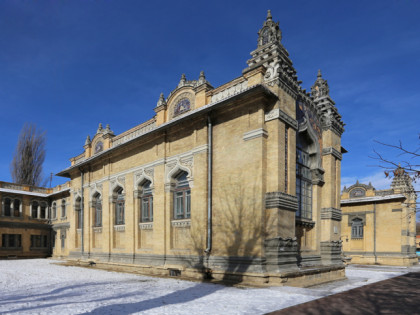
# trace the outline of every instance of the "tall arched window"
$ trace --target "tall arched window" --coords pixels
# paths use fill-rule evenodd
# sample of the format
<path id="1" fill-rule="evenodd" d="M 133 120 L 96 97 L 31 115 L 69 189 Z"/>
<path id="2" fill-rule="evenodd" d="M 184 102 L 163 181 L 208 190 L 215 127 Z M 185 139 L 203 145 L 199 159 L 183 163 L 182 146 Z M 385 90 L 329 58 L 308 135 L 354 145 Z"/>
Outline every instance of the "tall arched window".
<path id="1" fill-rule="evenodd" d="M 4 201 L 4 216 L 11 216 L 11 199 L 7 198 L 5 198 Z"/>
<path id="2" fill-rule="evenodd" d="M 31 205 L 31 217 L 33 218 L 37 218 L 38 216 L 38 203 L 37 201 L 33 201 Z"/>
<path id="3" fill-rule="evenodd" d="M 19 217 L 20 215 L 20 205 L 21 203 L 19 199 L 14 199 L 13 204 L 13 214 L 15 217 Z"/>
<path id="4" fill-rule="evenodd" d="M 56 202 L 53 202 L 52 205 L 52 214 L 51 212 L 52 219 L 56 219 L 57 217 L 57 207 Z"/>
<path id="5" fill-rule="evenodd" d="M 47 217 L 47 204 L 45 202 L 41 202 L 40 205 L 40 218 L 42 219 L 46 219 Z"/>
<path id="6" fill-rule="evenodd" d="M 101 227 L 102 225 L 102 203 L 101 196 L 98 192 L 94 197 L 94 221 L 95 227 Z"/>
<path id="7" fill-rule="evenodd" d="M 298 209 L 295 216 L 311 220 L 312 218 L 312 178 L 311 174 L 310 167 L 309 155 L 307 150 L 308 144 L 300 137 L 298 137 L 296 152 L 296 195 L 298 199 Z"/>
<path id="8" fill-rule="evenodd" d="M 175 178 L 174 201 L 174 219 L 186 219 L 190 218 L 191 214 L 191 191 L 187 177 L 187 172 L 180 172 Z"/>
<path id="9" fill-rule="evenodd" d="M 352 239 L 358 239 L 363 238 L 363 220 L 359 218 L 356 218 L 352 220 L 352 222 L 351 235 Z"/>
<path id="10" fill-rule="evenodd" d="M 66 200 L 64 199 L 62 199 L 61 204 L 61 217 L 64 218 L 66 217 Z"/>
<path id="11" fill-rule="evenodd" d="M 141 185 L 140 208 L 141 215 L 140 216 L 140 221 L 143 222 L 152 222 L 153 220 L 153 198 L 151 186 L 151 182 L 148 180 Z"/>
<path id="12" fill-rule="evenodd" d="M 124 220 L 125 213 L 124 215 L 125 209 L 125 197 L 123 192 L 123 188 L 118 188 L 115 193 L 116 193 L 115 215 L 115 224 L 117 225 L 121 225 L 125 224 L 125 218 Z"/>

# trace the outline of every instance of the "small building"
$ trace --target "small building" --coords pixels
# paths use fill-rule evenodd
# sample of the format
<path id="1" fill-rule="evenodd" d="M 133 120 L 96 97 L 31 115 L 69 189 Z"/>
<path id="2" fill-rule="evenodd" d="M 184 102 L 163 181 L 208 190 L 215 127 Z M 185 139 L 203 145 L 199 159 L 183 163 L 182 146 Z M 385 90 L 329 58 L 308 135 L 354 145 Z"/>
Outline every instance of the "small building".
<path id="1" fill-rule="evenodd" d="M 341 237 L 343 241 L 343 250 L 345 255 L 352 258 L 351 263 L 362 264 L 376 264 L 409 266 L 418 263 L 416 252 L 416 194 L 413 187 L 411 177 L 401 168 L 397 168 L 390 189 L 382 190 L 376 190 L 371 184 L 367 185 L 358 182 L 350 187 L 344 188 L 341 198 L 341 206 L 343 217 L 341 224 Z"/>
<path id="2" fill-rule="evenodd" d="M 55 236 L 51 228 L 50 220 L 54 220 L 57 216 L 56 200 L 60 200 L 62 205 L 61 210 L 65 217 L 67 207 L 68 209 L 69 184 L 58 186 L 53 189 L 51 188 L 35 187 L 4 182 L 0 182 L 0 195 L 1 205 L 0 228 L 1 239 L 0 240 L 0 258 L 39 258 L 51 256 L 52 252 L 53 243 Z"/>

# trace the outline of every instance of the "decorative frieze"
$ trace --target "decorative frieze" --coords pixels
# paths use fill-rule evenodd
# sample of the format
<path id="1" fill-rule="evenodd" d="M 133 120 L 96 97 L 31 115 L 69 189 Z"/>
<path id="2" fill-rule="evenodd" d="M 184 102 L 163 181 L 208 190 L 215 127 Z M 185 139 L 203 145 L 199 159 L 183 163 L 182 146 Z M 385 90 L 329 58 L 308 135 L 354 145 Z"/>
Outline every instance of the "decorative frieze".
<path id="1" fill-rule="evenodd" d="M 212 103 L 217 102 L 242 92 L 248 87 L 248 81 L 244 81 L 231 86 L 230 86 L 223 90 L 212 95 L 211 100 Z"/>
<path id="2" fill-rule="evenodd" d="M 342 213 L 341 209 L 337 209 L 332 207 L 328 208 L 321 208 L 321 219 L 325 220 L 328 219 L 334 220 L 337 221 L 341 221 L 342 219 Z"/>
<path id="3" fill-rule="evenodd" d="M 120 232 L 125 231 L 125 225 L 114 225 L 114 231 L 116 231 Z"/>
<path id="4" fill-rule="evenodd" d="M 145 223 L 139 223 L 139 229 L 142 230 L 152 230 L 153 228 L 153 224 L 152 222 L 149 222 Z"/>
<path id="5" fill-rule="evenodd" d="M 265 122 L 270 121 L 275 119 L 279 119 L 281 120 L 289 126 L 296 130 L 298 129 L 298 122 L 290 116 L 281 110 L 277 108 L 275 109 L 274 109 L 265 114 Z"/>
<path id="6" fill-rule="evenodd" d="M 277 208 L 284 209 L 292 211 L 297 211 L 298 209 L 298 201 L 296 196 L 293 196 L 282 192 L 276 191 L 278 192 L 270 192 L 266 193 L 265 200 L 265 205 L 266 209 Z"/>
<path id="7" fill-rule="evenodd" d="M 189 219 L 185 220 L 172 220 L 171 222 L 171 226 L 174 227 L 180 228 L 181 227 L 190 227 L 191 225 L 191 220 Z"/>

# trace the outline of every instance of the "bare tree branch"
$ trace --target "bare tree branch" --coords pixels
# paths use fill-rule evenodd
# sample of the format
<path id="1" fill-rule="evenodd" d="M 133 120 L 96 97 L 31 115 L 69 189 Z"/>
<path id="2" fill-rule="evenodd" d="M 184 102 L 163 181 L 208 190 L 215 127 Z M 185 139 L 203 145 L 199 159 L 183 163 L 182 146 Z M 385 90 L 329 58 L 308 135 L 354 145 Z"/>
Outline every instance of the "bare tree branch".
<path id="1" fill-rule="evenodd" d="M 35 125 L 26 123 L 23 127 L 19 136 L 13 159 L 10 166 L 11 173 L 13 181 L 18 184 L 23 184 L 35 186 L 39 186 L 43 184 L 43 179 L 42 171 L 46 153 L 45 148 L 45 132 L 36 129 Z"/>

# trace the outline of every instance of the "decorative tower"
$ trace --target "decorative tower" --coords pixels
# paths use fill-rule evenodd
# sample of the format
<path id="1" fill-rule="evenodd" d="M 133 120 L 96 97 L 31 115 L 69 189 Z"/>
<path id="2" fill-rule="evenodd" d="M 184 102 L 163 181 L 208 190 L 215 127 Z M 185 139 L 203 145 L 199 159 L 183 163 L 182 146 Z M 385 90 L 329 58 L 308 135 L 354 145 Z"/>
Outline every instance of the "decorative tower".
<path id="1" fill-rule="evenodd" d="M 315 104 L 321 114 L 321 123 L 323 130 L 331 130 L 335 132 L 340 138 L 344 130 L 344 123 L 342 122 L 341 115 L 339 114 L 334 102 L 331 98 L 329 94 L 329 88 L 327 80 L 323 79 L 322 75 L 320 70 L 318 70 L 317 78 L 314 84 L 311 88 L 311 94 L 313 98 Z"/>
<path id="2" fill-rule="evenodd" d="M 248 72 L 262 65 L 267 69 L 264 76 L 264 82 L 272 87 L 276 84 L 280 84 L 280 80 L 289 87 L 298 89 L 299 85 L 297 78 L 296 70 L 294 69 L 292 61 L 290 60 L 288 51 L 284 48 L 281 42 L 282 37 L 282 33 L 279 27 L 279 22 L 273 22 L 271 12 L 269 9 L 268 12 L 267 17 L 258 33 L 257 49 L 251 52 L 252 58 L 247 61 L 248 67 L 242 71 L 244 75 Z"/>

